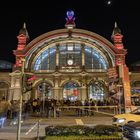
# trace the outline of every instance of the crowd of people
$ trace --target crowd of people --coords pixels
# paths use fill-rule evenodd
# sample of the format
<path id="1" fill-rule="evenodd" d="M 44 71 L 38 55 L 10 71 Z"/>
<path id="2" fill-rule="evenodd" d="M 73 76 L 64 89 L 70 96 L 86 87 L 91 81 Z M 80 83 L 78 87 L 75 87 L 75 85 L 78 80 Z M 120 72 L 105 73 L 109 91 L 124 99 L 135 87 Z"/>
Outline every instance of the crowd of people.
<path id="1" fill-rule="evenodd" d="M 59 117 L 62 111 L 68 107 L 69 110 L 70 106 L 71 106 L 73 110 L 74 108 L 78 116 L 82 114 L 84 115 L 88 115 L 90 113 L 87 113 L 91 106 L 110 106 L 117 105 L 118 103 L 112 100 L 106 100 L 102 101 L 98 100 L 98 101 L 91 99 L 87 100 L 87 99 L 83 101 L 80 100 L 72 101 L 68 99 L 66 100 L 60 100 L 50 99 L 46 98 L 43 102 L 43 100 L 37 99 L 29 100 L 24 102 L 23 107 L 23 111 L 25 114 L 30 113 L 44 115 L 47 117 L 50 117 L 54 115 L 54 110 L 55 112 L 57 117 Z"/>
<path id="2" fill-rule="evenodd" d="M 87 99 L 84 101 L 79 100 L 73 101 L 68 100 L 70 99 L 64 100 L 58 100 L 46 98 L 45 100 L 41 100 L 38 98 L 36 99 L 32 99 L 27 101 L 23 101 L 22 108 L 22 118 L 24 119 L 28 117 L 30 115 L 45 117 L 50 118 L 48 117 L 52 117 L 55 115 L 56 117 L 60 117 L 63 110 L 70 109 L 70 106 L 73 108 L 71 108 L 74 112 L 75 111 L 77 116 L 85 116 L 94 115 L 94 108 L 89 108 L 92 106 L 104 106 L 117 105 L 117 102 L 115 102 L 112 100 L 96 101 L 92 99 L 87 100 Z M 20 108 L 19 109 L 20 103 L 20 101 L 18 100 L 6 101 L 4 97 L 1 101 L 0 99 L 0 117 L 4 117 L 10 119 L 15 120 L 17 119 Z"/>

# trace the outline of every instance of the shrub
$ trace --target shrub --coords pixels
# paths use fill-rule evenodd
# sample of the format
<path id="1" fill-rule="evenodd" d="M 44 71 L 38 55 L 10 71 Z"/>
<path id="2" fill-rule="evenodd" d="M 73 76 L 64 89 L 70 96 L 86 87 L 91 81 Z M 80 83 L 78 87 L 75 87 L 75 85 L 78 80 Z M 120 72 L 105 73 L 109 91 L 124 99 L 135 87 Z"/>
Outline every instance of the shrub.
<path id="1" fill-rule="evenodd" d="M 75 126 L 49 126 L 45 128 L 46 136 L 73 136 L 71 135 L 76 136 L 86 135 L 85 136 L 95 135 L 99 136 L 104 135 L 110 136 L 108 135 L 113 135 L 118 132 L 119 132 L 119 131 L 118 127 L 113 126 L 109 125 L 97 125 L 94 127 L 83 126 L 77 125 L 73 125 Z"/>
<path id="2" fill-rule="evenodd" d="M 113 133 L 118 132 L 119 132 L 119 128 L 115 126 L 109 125 L 96 125 L 94 128 L 94 132 L 95 134 L 100 136 L 103 135 L 113 135 Z"/>
<path id="3" fill-rule="evenodd" d="M 65 126 L 49 126 L 45 128 L 46 135 L 55 136 L 59 136 L 64 135 L 64 136 L 68 134 L 69 132 L 69 127 Z"/>
<path id="4" fill-rule="evenodd" d="M 83 126 L 76 125 L 78 126 L 54 126 L 56 127 L 52 126 L 49 126 L 45 128 L 46 135 L 55 136 L 59 136 L 64 135 L 62 136 L 73 135 L 83 135 L 87 132 L 84 130 L 87 130 L 87 127 Z"/>

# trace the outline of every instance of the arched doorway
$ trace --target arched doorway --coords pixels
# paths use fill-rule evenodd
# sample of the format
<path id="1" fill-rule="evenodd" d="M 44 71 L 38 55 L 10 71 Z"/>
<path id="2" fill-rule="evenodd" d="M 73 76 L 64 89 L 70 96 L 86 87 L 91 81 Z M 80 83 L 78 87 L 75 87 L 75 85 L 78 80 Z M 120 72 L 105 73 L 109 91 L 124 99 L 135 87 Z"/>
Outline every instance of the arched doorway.
<path id="1" fill-rule="evenodd" d="M 36 93 L 37 98 L 40 98 L 38 99 L 43 100 L 45 98 L 52 98 L 53 97 L 52 92 L 52 87 L 49 83 L 45 82 L 43 82 L 39 83 L 36 87 L 36 91 L 37 95 Z"/>
<path id="2" fill-rule="evenodd" d="M 0 82 L 0 99 L 2 99 L 4 97 L 6 100 L 8 97 L 9 85 L 5 82 L 1 81 Z"/>
<path id="3" fill-rule="evenodd" d="M 78 83 L 77 83 L 74 81 L 70 81 L 66 83 L 65 83 L 63 87 L 63 99 L 66 100 L 74 101 L 78 99 L 79 90 L 79 86 Z"/>
<path id="4" fill-rule="evenodd" d="M 88 87 L 88 93 L 89 99 L 92 99 L 98 101 L 98 100 L 103 101 L 105 97 L 105 86 L 103 82 L 99 81 L 91 81 Z"/>

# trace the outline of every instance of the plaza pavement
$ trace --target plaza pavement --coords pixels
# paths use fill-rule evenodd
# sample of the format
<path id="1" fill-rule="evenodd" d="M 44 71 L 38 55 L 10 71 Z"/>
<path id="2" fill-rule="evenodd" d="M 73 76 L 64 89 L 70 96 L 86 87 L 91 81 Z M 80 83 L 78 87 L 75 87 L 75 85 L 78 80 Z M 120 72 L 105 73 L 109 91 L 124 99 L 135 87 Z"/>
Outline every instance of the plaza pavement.
<path id="1" fill-rule="evenodd" d="M 107 125 L 112 124 L 112 118 L 111 116 L 99 115 L 100 116 L 93 115 L 95 116 L 79 117 L 72 116 L 68 117 L 62 117 L 52 118 L 54 117 L 49 118 L 31 117 L 23 121 L 21 128 L 21 140 L 26 140 L 31 139 L 37 136 L 37 130 L 39 130 L 39 136 L 45 136 L 45 127 L 51 125 L 70 125 L 81 125 L 94 126 L 100 124 L 105 124 Z M 15 125 L 10 125 L 10 121 L 8 119 L 3 128 L 0 128 L 0 140 L 16 140 L 17 134 L 17 126 Z M 39 129 L 36 128 L 38 128 L 38 124 L 37 123 L 39 119 L 40 121 Z"/>

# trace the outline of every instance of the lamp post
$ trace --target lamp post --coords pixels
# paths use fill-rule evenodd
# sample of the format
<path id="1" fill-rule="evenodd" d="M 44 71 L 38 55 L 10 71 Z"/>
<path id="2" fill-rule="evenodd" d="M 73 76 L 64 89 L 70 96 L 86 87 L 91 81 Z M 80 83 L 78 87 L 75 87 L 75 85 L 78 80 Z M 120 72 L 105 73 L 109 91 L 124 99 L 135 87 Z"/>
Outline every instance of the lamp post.
<path id="1" fill-rule="evenodd" d="M 23 92 L 23 87 L 24 89 L 23 84 L 24 80 L 23 82 L 24 78 L 24 69 L 25 59 L 21 59 L 22 63 L 21 76 L 21 82 L 20 87 L 21 85 L 20 89 L 21 87 L 21 93 L 20 97 L 19 110 L 18 119 L 17 132 L 17 140 L 20 140 L 21 130 L 21 124 L 22 110 L 22 98 L 23 94 L 22 96 Z"/>
<path id="2" fill-rule="evenodd" d="M 42 95 L 44 96 L 42 96 L 43 102 L 43 109 L 42 107 L 43 112 L 43 116 L 44 116 L 45 110 L 45 95 L 46 89 L 45 91 L 46 85 L 44 81 L 42 84 L 43 91 Z"/>

